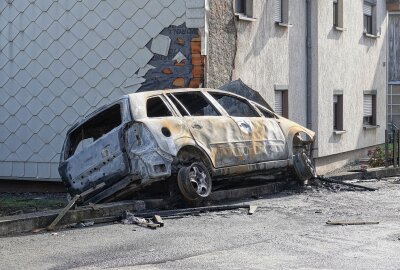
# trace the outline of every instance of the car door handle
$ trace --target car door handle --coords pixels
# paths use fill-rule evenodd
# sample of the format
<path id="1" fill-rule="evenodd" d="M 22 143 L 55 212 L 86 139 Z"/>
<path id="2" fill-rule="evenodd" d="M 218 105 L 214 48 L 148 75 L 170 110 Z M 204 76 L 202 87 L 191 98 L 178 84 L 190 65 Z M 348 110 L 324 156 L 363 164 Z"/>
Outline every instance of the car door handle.
<path id="1" fill-rule="evenodd" d="M 202 125 L 198 124 L 199 123 L 194 123 L 193 125 L 192 123 L 192 128 L 195 129 L 202 129 Z"/>

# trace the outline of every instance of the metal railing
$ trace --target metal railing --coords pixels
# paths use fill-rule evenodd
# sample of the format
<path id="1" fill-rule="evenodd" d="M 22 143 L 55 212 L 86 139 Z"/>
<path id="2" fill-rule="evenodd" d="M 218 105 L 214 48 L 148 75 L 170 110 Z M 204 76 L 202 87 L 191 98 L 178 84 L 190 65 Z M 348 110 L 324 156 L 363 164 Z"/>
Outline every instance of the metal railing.
<path id="1" fill-rule="evenodd" d="M 399 160 L 400 152 L 400 130 L 393 124 L 389 124 L 389 129 L 385 130 L 385 167 L 388 167 L 389 165 L 393 165 L 393 167 L 399 167 L 400 165 L 400 158 Z"/>

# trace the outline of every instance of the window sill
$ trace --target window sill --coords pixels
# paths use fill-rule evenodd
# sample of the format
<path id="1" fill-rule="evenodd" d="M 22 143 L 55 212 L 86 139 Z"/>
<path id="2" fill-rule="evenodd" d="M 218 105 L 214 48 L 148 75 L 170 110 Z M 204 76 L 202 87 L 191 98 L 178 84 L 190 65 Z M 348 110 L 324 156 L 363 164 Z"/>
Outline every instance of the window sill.
<path id="1" fill-rule="evenodd" d="M 248 21 L 256 21 L 256 18 L 250 17 L 249 17 L 246 15 L 242 13 L 235 13 L 235 16 L 237 16 L 239 20 Z"/>
<path id="2" fill-rule="evenodd" d="M 341 32 L 346 31 L 347 31 L 347 28 L 345 28 L 337 26 L 333 26 L 334 29 Z"/>
<path id="3" fill-rule="evenodd" d="M 293 25 L 288 23 L 278 22 L 276 22 L 276 25 L 282 27 L 286 28 L 290 28 L 294 26 Z"/>
<path id="4" fill-rule="evenodd" d="M 364 36 L 369 38 L 376 39 L 380 37 L 380 35 L 375 35 L 364 32 Z"/>
<path id="5" fill-rule="evenodd" d="M 376 129 L 380 127 L 380 125 L 363 125 L 363 129 L 366 130 Z"/>
<path id="6" fill-rule="evenodd" d="M 332 132 L 336 135 L 341 135 L 347 132 L 346 130 L 335 130 Z"/>

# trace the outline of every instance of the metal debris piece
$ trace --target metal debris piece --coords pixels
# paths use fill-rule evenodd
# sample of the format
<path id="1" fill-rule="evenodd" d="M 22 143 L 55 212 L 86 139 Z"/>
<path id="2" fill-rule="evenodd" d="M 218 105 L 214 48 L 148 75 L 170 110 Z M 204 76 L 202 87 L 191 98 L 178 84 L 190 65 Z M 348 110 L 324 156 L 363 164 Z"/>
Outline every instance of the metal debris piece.
<path id="1" fill-rule="evenodd" d="M 140 226 L 147 227 L 153 229 L 157 229 L 155 228 L 161 227 L 161 225 L 153 222 L 152 220 L 144 218 L 136 217 L 135 215 L 128 211 L 125 211 L 125 219 L 122 220 L 122 223 L 125 224 L 135 224 Z"/>
<path id="2" fill-rule="evenodd" d="M 248 215 L 253 215 L 257 209 L 258 207 L 259 206 L 251 205 L 249 207 Z"/>
<path id="3" fill-rule="evenodd" d="M 96 223 L 93 221 L 89 221 L 87 222 L 83 222 L 77 223 L 72 227 L 77 228 L 81 228 L 93 226 Z"/>
<path id="4" fill-rule="evenodd" d="M 364 189 L 370 191 L 374 191 L 378 190 L 376 188 L 372 188 L 360 185 L 348 183 L 337 180 L 331 179 L 332 178 L 327 178 L 323 176 L 318 176 L 317 179 L 319 179 L 321 181 L 326 182 L 339 184 L 352 187 Z"/>
<path id="5" fill-rule="evenodd" d="M 154 215 L 154 217 L 152 219 L 153 222 L 157 224 L 160 224 L 160 227 L 163 227 L 164 226 L 164 222 L 162 218 L 158 215 Z"/>
<path id="6" fill-rule="evenodd" d="M 190 215 L 197 215 L 201 213 L 217 211 L 221 211 L 238 209 L 242 208 L 249 209 L 251 205 L 247 204 L 234 204 L 230 205 L 226 205 L 208 206 L 204 207 L 188 208 L 171 210 L 155 211 L 140 213 L 136 213 L 136 217 L 150 218 L 154 216 L 155 215 L 157 215 L 161 217 L 179 216 Z"/>
<path id="7" fill-rule="evenodd" d="M 328 220 L 326 223 L 326 224 L 331 225 L 363 225 L 368 225 L 379 224 L 379 222 L 360 221 L 332 221 Z"/>

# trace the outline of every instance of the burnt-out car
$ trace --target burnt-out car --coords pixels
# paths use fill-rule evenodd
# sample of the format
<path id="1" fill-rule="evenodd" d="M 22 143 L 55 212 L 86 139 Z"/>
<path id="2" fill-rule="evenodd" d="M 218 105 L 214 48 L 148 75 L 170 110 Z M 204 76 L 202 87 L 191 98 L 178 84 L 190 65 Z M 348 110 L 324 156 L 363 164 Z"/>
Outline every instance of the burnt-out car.
<path id="1" fill-rule="evenodd" d="M 209 196 L 214 183 L 240 178 L 242 182 L 256 175 L 270 175 L 281 172 L 292 172 L 302 183 L 316 175 L 310 157 L 310 150 L 315 136 L 314 132 L 276 114 L 272 111 L 244 97 L 224 91 L 212 89 L 181 89 L 143 92 L 126 95 L 109 105 L 103 107 L 92 113 L 77 123 L 68 131 L 61 155 L 59 170 L 62 179 L 71 195 L 79 194 L 89 189 L 94 190 L 84 198 L 86 202 L 110 201 L 119 198 L 140 196 L 142 192 L 158 183 L 175 182 L 184 198 L 189 201 L 201 200 Z"/>

